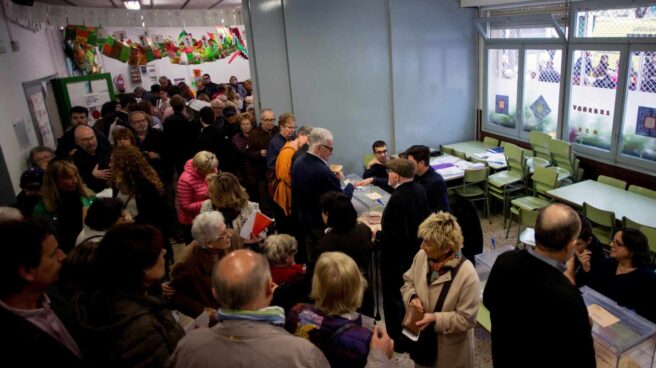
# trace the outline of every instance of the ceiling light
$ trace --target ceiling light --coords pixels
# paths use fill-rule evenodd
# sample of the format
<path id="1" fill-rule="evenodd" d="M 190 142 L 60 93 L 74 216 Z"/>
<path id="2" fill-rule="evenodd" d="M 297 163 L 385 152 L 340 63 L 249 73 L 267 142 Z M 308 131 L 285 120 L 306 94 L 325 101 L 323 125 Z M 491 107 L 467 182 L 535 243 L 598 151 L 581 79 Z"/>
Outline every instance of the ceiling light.
<path id="1" fill-rule="evenodd" d="M 139 10 L 140 8 L 140 2 L 137 0 L 125 0 L 123 1 L 125 8 L 126 8 L 130 10 Z"/>

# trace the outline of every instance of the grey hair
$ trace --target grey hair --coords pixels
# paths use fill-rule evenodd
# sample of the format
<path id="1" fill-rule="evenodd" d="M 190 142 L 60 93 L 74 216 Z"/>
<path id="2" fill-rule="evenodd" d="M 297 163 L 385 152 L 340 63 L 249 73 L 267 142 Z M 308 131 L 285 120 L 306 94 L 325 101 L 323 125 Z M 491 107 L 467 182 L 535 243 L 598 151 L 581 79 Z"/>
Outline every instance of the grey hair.
<path id="1" fill-rule="evenodd" d="M 272 108 L 263 108 L 262 110 L 261 108 L 260 115 L 264 113 L 265 112 L 269 112 L 273 113 L 273 112 Z M 275 114 L 274 115 L 275 117 Z"/>
<path id="2" fill-rule="evenodd" d="M 313 129 L 311 126 L 301 126 L 297 132 L 297 136 L 301 135 L 305 136 L 309 136 L 311 133 Z"/>
<path id="3" fill-rule="evenodd" d="M 268 260 L 274 265 L 285 265 L 287 257 L 292 256 L 297 253 L 298 248 L 298 244 L 295 238 L 286 234 L 282 234 L 278 235 L 271 235 L 265 239 L 264 246 Z"/>
<path id="4" fill-rule="evenodd" d="M 328 129 L 317 127 L 318 128 L 313 128 L 309 136 L 310 148 L 311 150 L 323 144 L 327 144 L 327 141 L 333 140 L 333 135 Z"/>
<path id="5" fill-rule="evenodd" d="M 211 211 L 209 212 L 201 213 L 194 219 L 191 230 L 193 239 L 201 246 L 204 246 L 217 240 L 222 232 L 224 232 L 226 227 L 223 215 L 218 211 Z"/>
<path id="6" fill-rule="evenodd" d="M 0 206 L 0 223 L 3 223 L 13 221 L 22 221 L 24 218 L 22 214 L 18 209 L 11 207 L 6 207 L 2 206 L 1 208 Z"/>
<path id="7" fill-rule="evenodd" d="M 271 276 L 268 260 L 262 255 L 253 252 L 259 261 L 251 271 L 246 276 L 241 278 L 236 281 L 228 280 L 220 275 L 218 264 L 214 268 L 212 275 L 212 281 L 213 287 L 218 297 L 219 305 L 223 308 L 234 310 L 240 310 L 253 301 L 261 294 Z"/>

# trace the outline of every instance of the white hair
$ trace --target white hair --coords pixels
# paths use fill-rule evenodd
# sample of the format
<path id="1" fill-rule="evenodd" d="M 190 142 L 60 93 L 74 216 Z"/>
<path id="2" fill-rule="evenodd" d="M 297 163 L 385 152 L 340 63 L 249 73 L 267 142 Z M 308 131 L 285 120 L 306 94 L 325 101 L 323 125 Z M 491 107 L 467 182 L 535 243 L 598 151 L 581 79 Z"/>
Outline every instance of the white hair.
<path id="1" fill-rule="evenodd" d="M 317 127 L 318 128 L 313 128 L 309 136 L 309 142 L 311 150 L 316 149 L 319 145 L 326 144 L 333 139 L 333 135 L 328 129 Z"/>
<path id="2" fill-rule="evenodd" d="M 223 215 L 218 211 L 211 211 L 209 212 L 201 213 L 194 219 L 191 230 L 193 239 L 200 245 L 204 246 L 217 240 L 226 227 Z"/>

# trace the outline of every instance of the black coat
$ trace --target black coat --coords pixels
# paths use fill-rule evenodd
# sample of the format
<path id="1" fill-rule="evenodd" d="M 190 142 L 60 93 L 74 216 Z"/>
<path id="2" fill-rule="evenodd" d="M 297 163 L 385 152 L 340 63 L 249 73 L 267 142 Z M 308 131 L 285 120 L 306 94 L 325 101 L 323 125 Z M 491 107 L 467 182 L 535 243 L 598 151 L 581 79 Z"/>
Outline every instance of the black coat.
<path id="1" fill-rule="evenodd" d="M 239 154 L 221 125 L 219 123 L 215 123 L 201 129 L 199 134 L 196 138 L 194 144 L 194 152 L 207 151 L 214 153 L 218 159 L 219 163 L 219 168 L 221 171 L 225 171 L 237 174 L 241 161 Z"/>
<path id="2" fill-rule="evenodd" d="M 451 206 L 452 214 L 456 217 L 461 228 L 464 240 L 462 250 L 462 254 L 475 265 L 475 256 L 483 251 L 483 233 L 477 209 L 471 201 L 458 195 L 455 203 Z"/>
<path id="3" fill-rule="evenodd" d="M 168 164 L 177 170 L 178 174 L 182 174 L 186 161 L 193 157 L 194 153 L 194 142 L 199 133 L 198 127 L 190 122 L 182 113 L 176 113 L 166 118 L 163 123 L 164 137 L 164 144 L 166 156 L 164 158 Z"/>
<path id="4" fill-rule="evenodd" d="M 55 153 L 56 156 L 60 158 L 67 158 L 69 157 L 68 153 L 75 148 L 80 149 L 75 142 L 74 131 L 74 127 L 72 127 L 64 133 L 57 141 L 57 147 Z M 95 131 L 97 141 L 99 145 L 112 146 L 104 133 L 94 128 L 91 128 Z"/>
<path id="5" fill-rule="evenodd" d="M 415 176 L 415 181 L 423 187 L 426 193 L 430 210 L 432 212 L 444 211 L 449 212 L 450 211 L 449 207 L 447 187 L 445 182 L 441 175 L 435 171 L 432 167 L 428 167 L 428 169 L 422 176 Z"/>
<path id="6" fill-rule="evenodd" d="M 492 269 L 484 291 L 483 302 L 490 312 L 492 327 L 492 355 L 494 367 L 572 367 L 583 368 L 596 366 L 595 355 L 588 312 L 580 292 L 558 269 L 535 257 L 526 250 L 516 250 L 502 254 L 498 257 Z"/>
<path id="7" fill-rule="evenodd" d="M 373 184 L 390 193 L 391 193 L 395 190 L 388 184 L 388 175 L 386 166 L 379 164 L 373 164 L 370 168 L 365 170 L 362 177 L 365 179 L 372 177 L 374 180 Z"/>
<path id="8" fill-rule="evenodd" d="M 97 164 L 99 169 L 108 169 L 111 156 L 112 149 L 110 145 L 102 143 L 98 139 L 98 145 L 96 149 L 95 155 L 91 155 L 82 149 L 78 148 L 73 157 L 73 163 L 77 166 L 80 175 L 88 187 L 92 190 L 97 193 L 101 191 L 107 187 L 107 181 L 105 180 L 98 179 L 91 174 Z"/>

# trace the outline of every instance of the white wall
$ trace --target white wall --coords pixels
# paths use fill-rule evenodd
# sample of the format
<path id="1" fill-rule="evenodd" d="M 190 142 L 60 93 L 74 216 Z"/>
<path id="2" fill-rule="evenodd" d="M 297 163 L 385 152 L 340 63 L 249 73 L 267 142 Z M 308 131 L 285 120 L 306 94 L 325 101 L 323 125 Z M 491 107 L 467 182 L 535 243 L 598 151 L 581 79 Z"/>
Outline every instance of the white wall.
<path id="1" fill-rule="evenodd" d="M 215 83 L 228 83 L 230 76 L 234 75 L 241 81 L 250 78 L 249 61 L 238 57 L 231 63 L 227 63 L 230 57 L 211 62 L 194 65 L 187 65 L 171 64 L 170 58 L 166 57 L 161 59 L 153 61 L 149 64 L 155 65 L 157 69 L 157 76 L 166 76 L 172 80 L 176 78 L 185 78 L 185 81 L 189 86 L 193 75 L 193 69 L 201 69 L 202 74 L 208 73 Z M 131 92 L 136 87 L 140 85 L 149 90 L 151 83 L 147 75 L 142 75 L 142 84 L 131 82 L 128 64 L 105 56 L 101 54 L 101 62 L 103 66 L 103 72 L 112 73 L 112 79 L 117 75 L 122 74 L 126 83 L 126 91 Z M 159 35 L 168 36 L 176 40 L 183 28 L 177 27 L 143 28 L 126 28 L 104 27 L 105 33 L 110 35 L 118 31 L 125 31 L 127 35 L 133 42 L 137 41 L 147 28 L 150 36 Z M 185 27 L 186 31 L 197 38 L 216 29 L 209 27 Z M 245 37 L 244 25 L 237 26 Z M 246 40 L 247 46 L 250 41 Z"/>
<path id="2" fill-rule="evenodd" d="M 14 189 L 18 194 L 20 175 L 26 168 L 26 158 L 23 153 L 31 147 L 21 147 L 18 142 L 13 125 L 15 121 L 24 120 L 28 131 L 28 135 L 33 145 L 36 145 L 37 141 L 23 88 L 22 83 L 49 76 L 57 73 L 56 65 L 63 65 L 63 52 L 59 53 L 57 48 L 52 49 L 49 37 L 44 30 L 35 33 L 9 23 L 12 36 L 19 43 L 19 52 L 12 52 L 10 45 L 5 18 L 0 18 L 0 38 L 7 52 L 0 54 L 0 114 L 0 145 L 6 161 L 8 170 Z"/>
<path id="3" fill-rule="evenodd" d="M 472 22 L 475 10 L 459 8 L 459 0 L 332 0 L 243 0 L 245 22 L 252 25 L 251 44 L 255 57 L 250 64 L 261 85 L 255 91 L 261 106 L 281 106 L 283 110 L 273 108 L 278 114 L 290 107 L 297 116 L 300 125 L 311 123 L 331 129 L 335 136 L 336 149 L 332 161 L 344 164 L 347 172 L 362 173 L 362 155 L 371 152 L 371 144 L 378 139 L 386 140 L 391 151 L 398 152 L 415 143 L 432 146 L 475 138 L 476 78 L 476 35 Z"/>

